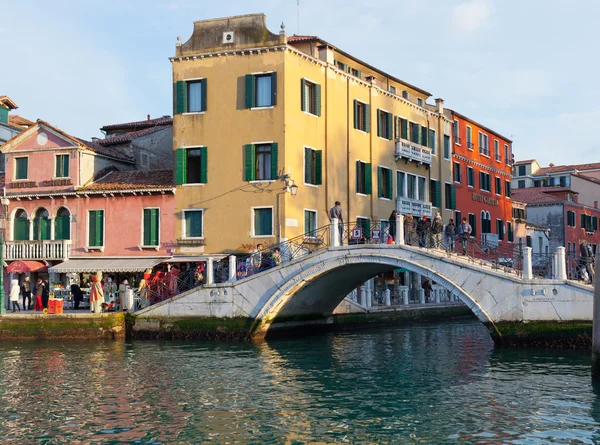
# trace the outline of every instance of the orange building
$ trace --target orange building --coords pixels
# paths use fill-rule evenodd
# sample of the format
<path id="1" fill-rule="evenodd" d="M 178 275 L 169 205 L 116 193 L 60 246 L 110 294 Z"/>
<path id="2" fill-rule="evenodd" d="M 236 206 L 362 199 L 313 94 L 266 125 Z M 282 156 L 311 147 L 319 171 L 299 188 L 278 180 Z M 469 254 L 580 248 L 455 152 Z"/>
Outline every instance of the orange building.
<path id="1" fill-rule="evenodd" d="M 453 176 L 452 181 L 456 187 L 456 208 L 455 215 L 457 223 L 465 216 L 473 228 L 472 237 L 493 244 L 512 243 L 514 235 L 513 231 L 511 194 L 510 190 L 512 158 L 512 141 L 496 132 L 450 109 L 453 122 L 454 141 L 453 154 Z"/>

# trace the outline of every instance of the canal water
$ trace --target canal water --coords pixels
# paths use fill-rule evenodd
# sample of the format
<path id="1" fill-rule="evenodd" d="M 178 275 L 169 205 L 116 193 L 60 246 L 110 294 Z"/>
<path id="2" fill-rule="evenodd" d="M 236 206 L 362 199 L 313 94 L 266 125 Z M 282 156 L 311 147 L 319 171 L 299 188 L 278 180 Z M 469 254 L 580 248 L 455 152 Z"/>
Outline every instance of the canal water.
<path id="1" fill-rule="evenodd" d="M 0 345 L 0 443 L 28 444 L 89 443 L 194 444 L 198 443 L 279 444 L 332 443 L 374 444 L 397 443 L 591 444 L 600 443 L 600 393 L 593 390 L 589 376 L 590 360 L 588 352 L 495 349 L 485 328 L 476 320 L 391 327 L 280 340 L 257 344 L 195 342 L 191 343 L 17 343 Z"/>

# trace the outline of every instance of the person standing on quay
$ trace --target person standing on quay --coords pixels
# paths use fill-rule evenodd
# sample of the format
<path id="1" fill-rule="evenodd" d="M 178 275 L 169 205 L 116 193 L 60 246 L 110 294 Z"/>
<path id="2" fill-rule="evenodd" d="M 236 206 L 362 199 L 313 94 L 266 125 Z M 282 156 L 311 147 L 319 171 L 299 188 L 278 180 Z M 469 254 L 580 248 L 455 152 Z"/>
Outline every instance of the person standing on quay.
<path id="1" fill-rule="evenodd" d="M 41 311 L 43 310 L 43 306 L 42 297 L 44 293 L 45 287 L 43 282 L 41 278 L 38 278 L 36 283 L 35 290 L 35 295 L 36 303 L 34 309 L 36 311 Z"/>
<path id="2" fill-rule="evenodd" d="M 31 310 L 32 306 L 31 289 L 31 282 L 29 276 L 26 276 L 24 280 L 21 284 L 21 291 L 23 302 L 23 310 Z"/>
<path id="3" fill-rule="evenodd" d="M 460 239 L 463 252 L 463 256 L 467 254 L 468 240 L 472 232 L 472 227 L 467 221 L 467 217 L 464 217 L 461 224 L 459 225 L 458 232 Z"/>
<path id="4" fill-rule="evenodd" d="M 13 279 L 11 282 L 10 297 L 10 301 L 12 304 L 12 312 L 16 312 L 16 307 L 20 312 L 21 310 L 18 301 L 21 289 L 20 287 L 17 279 Z"/>
<path id="5" fill-rule="evenodd" d="M 335 201 L 334 207 L 331 208 L 329 212 L 329 217 L 330 223 L 334 218 L 338 218 L 339 241 L 341 246 L 343 243 L 344 226 L 343 213 L 340 201 Z"/>
<path id="6" fill-rule="evenodd" d="M 448 252 L 454 252 L 455 248 L 456 226 L 455 228 L 454 220 L 450 219 L 444 230 L 445 238 L 446 248 Z"/>

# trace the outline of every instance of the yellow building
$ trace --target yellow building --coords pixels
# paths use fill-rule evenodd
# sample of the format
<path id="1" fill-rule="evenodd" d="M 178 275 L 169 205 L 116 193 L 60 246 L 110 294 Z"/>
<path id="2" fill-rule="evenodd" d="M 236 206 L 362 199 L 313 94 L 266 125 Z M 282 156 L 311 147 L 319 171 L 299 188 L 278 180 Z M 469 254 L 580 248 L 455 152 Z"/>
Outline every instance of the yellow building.
<path id="1" fill-rule="evenodd" d="M 172 62 L 174 87 L 174 145 L 176 165 L 177 254 L 217 253 L 234 250 L 262 243 L 266 245 L 295 237 L 329 223 L 328 213 L 335 201 L 341 201 L 346 222 L 358 222 L 366 230 L 388 219 L 393 209 L 418 216 L 434 214 L 439 209 L 446 222 L 454 206 L 451 182 L 451 121 L 443 115 L 443 100 L 436 100 L 436 105 L 427 104 L 430 93 L 383 72 L 316 37 L 273 34 L 266 27 L 264 14 L 257 14 L 194 22 L 193 36 L 185 43 L 178 42 Z M 298 187 L 296 197 L 286 191 L 292 180 Z"/>

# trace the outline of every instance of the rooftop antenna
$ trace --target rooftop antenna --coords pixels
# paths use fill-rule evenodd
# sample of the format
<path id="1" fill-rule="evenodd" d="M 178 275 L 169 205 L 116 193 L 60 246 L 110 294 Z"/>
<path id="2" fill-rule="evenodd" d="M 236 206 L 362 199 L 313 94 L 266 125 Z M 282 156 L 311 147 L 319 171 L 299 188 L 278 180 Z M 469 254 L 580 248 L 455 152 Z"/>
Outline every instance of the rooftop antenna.
<path id="1" fill-rule="evenodd" d="M 300 34 L 300 0 L 297 0 L 297 19 L 298 27 L 297 32 L 299 36 Z"/>

